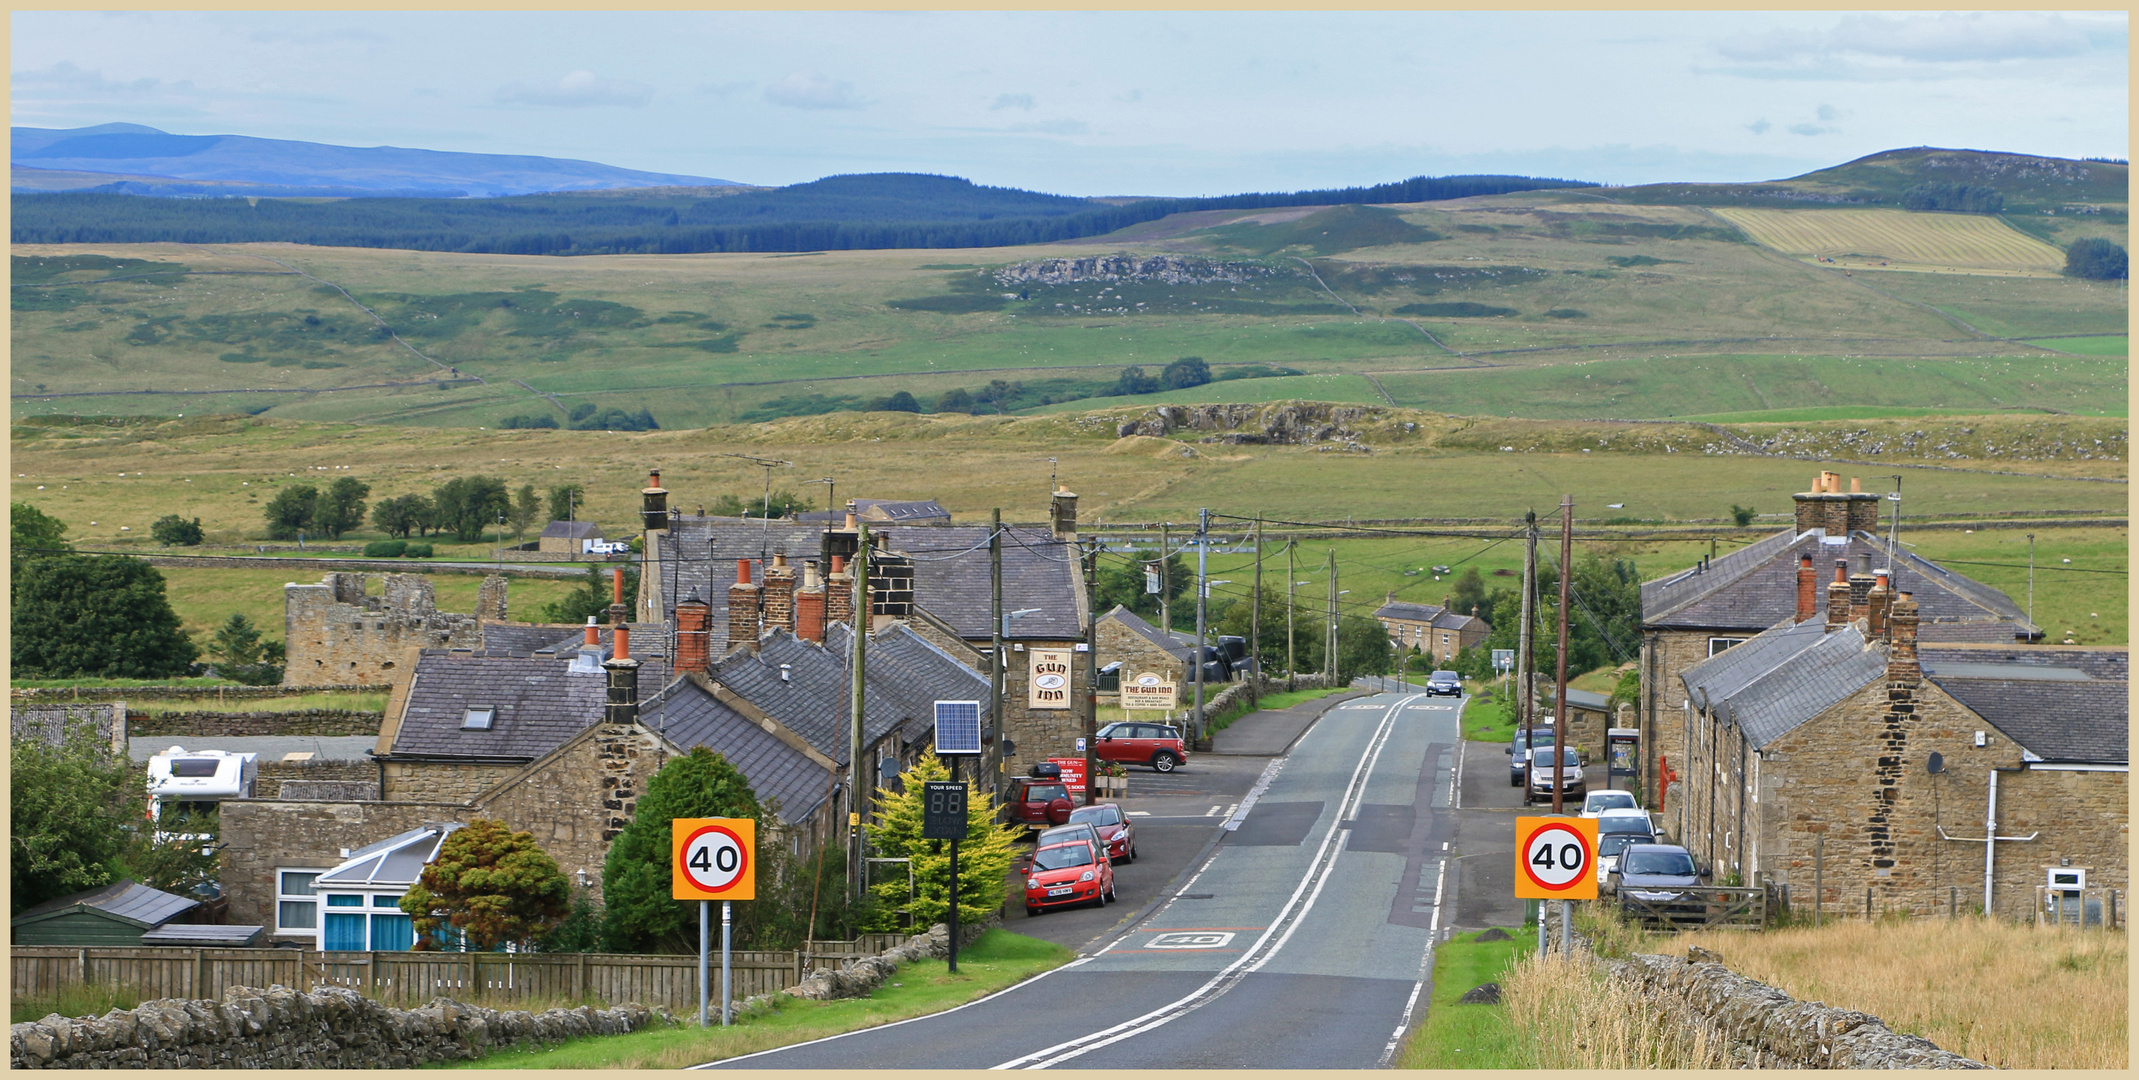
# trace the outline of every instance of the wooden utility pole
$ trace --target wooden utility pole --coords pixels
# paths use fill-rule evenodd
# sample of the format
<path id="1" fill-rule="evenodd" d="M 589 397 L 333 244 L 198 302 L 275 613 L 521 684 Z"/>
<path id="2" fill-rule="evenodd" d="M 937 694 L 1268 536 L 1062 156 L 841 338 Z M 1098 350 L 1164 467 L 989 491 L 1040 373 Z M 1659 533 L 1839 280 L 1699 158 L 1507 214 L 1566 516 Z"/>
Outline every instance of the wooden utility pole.
<path id="1" fill-rule="evenodd" d="M 1169 523 L 1161 522 L 1161 545 L 1159 551 L 1160 559 L 1158 569 L 1160 586 L 1159 601 L 1161 620 L 1161 629 L 1169 641 L 1174 628 L 1170 618 Z"/>
<path id="2" fill-rule="evenodd" d="M 850 669 L 850 763 L 848 773 L 848 858 L 850 883 L 853 895 L 858 899 L 866 892 L 866 877 L 863 871 L 863 835 L 859 826 L 861 815 L 865 810 L 862 783 L 866 647 L 873 605 L 869 594 L 868 571 L 870 540 L 868 525 L 863 521 L 859 526 L 857 548 L 854 563 L 855 593 L 858 617 L 854 628 Z"/>
<path id="3" fill-rule="evenodd" d="M 1536 516 L 1533 510 L 1526 513 L 1525 536 L 1526 540 L 1521 590 L 1517 669 L 1518 687 L 1517 715 L 1518 730 L 1524 732 L 1524 741 L 1527 746 L 1527 731 L 1533 725 L 1534 663 L 1532 635 L 1535 618 L 1534 603 L 1536 592 L 1536 553 L 1538 537 Z"/>
<path id="4" fill-rule="evenodd" d="M 1327 625 L 1325 639 L 1325 670 L 1331 680 L 1331 685 L 1337 685 L 1338 671 L 1338 573 L 1333 548 L 1328 551 L 1327 562 L 1328 579 L 1327 592 Z"/>
<path id="5" fill-rule="evenodd" d="M 1249 664 L 1248 681 L 1248 694 L 1251 710 L 1259 706 L 1260 660 L 1260 609 L 1263 553 L 1262 544 L 1262 521 L 1259 513 L 1255 522 L 1255 563 L 1251 601 L 1251 620 L 1248 651 Z"/>
<path id="6" fill-rule="evenodd" d="M 1203 749 L 1200 743 L 1204 735 L 1205 667 L 1206 604 L 1208 587 L 1207 570 L 1207 551 L 1209 512 L 1207 508 L 1199 511 L 1197 538 L 1198 555 L 1196 587 L 1196 631 L 1194 701 L 1194 732 L 1199 743 L 1197 750 Z"/>
<path id="7" fill-rule="evenodd" d="M 1286 641 L 1285 670 L 1287 679 L 1286 686 L 1288 690 L 1296 689 L 1295 634 L 1296 586 L 1297 585 L 1295 557 L 1296 539 L 1288 539 L 1285 548 L 1287 563 Z"/>
<path id="8" fill-rule="evenodd" d="M 1001 791 L 1003 757 L 1000 751 L 1004 728 L 1003 714 L 1006 710 L 1004 660 L 1004 616 L 1002 590 L 1001 509 L 993 510 L 990 539 L 992 649 L 989 668 L 991 692 L 989 731 L 991 736 L 987 753 L 983 758 L 986 775 L 983 782 L 992 795 Z"/>
<path id="9" fill-rule="evenodd" d="M 1087 616 L 1084 632 L 1085 643 L 1083 728 L 1085 749 L 1086 805 L 1090 805 L 1097 798 L 1097 723 L 1098 671 L 1096 641 L 1096 586 L 1097 562 L 1102 545 L 1099 538 L 1083 542 L 1083 581 Z"/>
<path id="10" fill-rule="evenodd" d="M 1566 751 L 1568 747 L 1567 714 L 1567 658 L 1569 638 L 1569 623 L 1572 497 L 1563 494 L 1561 550 L 1559 565 L 1559 613 L 1556 665 L 1555 728 L 1555 744 L 1553 748 L 1553 814 L 1563 813 L 1563 786 Z"/>

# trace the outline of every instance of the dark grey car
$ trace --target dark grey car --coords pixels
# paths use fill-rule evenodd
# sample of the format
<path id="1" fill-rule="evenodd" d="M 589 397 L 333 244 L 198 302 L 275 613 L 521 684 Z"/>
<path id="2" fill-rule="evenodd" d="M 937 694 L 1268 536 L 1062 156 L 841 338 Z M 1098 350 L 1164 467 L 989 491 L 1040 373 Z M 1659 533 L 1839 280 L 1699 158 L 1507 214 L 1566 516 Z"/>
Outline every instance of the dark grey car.
<path id="1" fill-rule="evenodd" d="M 1548 726 L 1517 730 L 1506 752 L 1512 755 L 1511 768 L 1511 786 L 1522 787 L 1526 781 L 1527 757 L 1530 744 L 1534 740 L 1538 746 L 1552 746 L 1555 738 L 1552 728 Z"/>
<path id="2" fill-rule="evenodd" d="M 1430 695 L 1438 695 L 1461 696 L 1463 689 L 1461 676 L 1456 672 L 1448 670 L 1436 670 L 1431 673 L 1426 683 L 1426 692 Z"/>
<path id="3" fill-rule="evenodd" d="M 1634 919 L 1647 918 L 1647 912 L 1634 902 L 1638 900 L 1667 911 L 1685 911 L 1698 914 L 1706 910 L 1705 901 L 1691 900 L 1684 904 L 1675 903 L 1685 897 L 1681 890 L 1699 887 L 1702 883 L 1690 853 L 1683 846 L 1659 844 L 1632 844 L 1621 850 L 1615 878 L 1623 912 Z"/>

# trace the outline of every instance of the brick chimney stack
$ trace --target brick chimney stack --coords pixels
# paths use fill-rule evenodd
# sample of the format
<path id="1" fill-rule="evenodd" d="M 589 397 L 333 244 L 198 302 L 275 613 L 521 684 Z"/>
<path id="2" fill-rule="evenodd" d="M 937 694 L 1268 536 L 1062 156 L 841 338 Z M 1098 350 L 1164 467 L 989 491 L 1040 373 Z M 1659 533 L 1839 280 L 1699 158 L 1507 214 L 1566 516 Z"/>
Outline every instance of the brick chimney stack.
<path id="1" fill-rule="evenodd" d="M 794 594 L 796 637 L 822 644 L 825 638 L 827 614 L 827 598 L 825 586 L 818 574 L 818 564 L 813 560 L 805 562 L 801 586 Z"/>
<path id="2" fill-rule="evenodd" d="M 1884 634 L 1888 622 L 1893 595 L 1890 586 L 1889 571 L 1883 569 L 1874 571 L 1874 581 L 1867 595 L 1867 635 L 1876 639 Z"/>
<path id="3" fill-rule="evenodd" d="M 630 610 L 626 605 L 624 599 L 624 570 L 620 567 L 612 569 L 613 600 L 607 611 L 610 622 L 614 625 L 622 625 L 627 619 Z"/>
<path id="4" fill-rule="evenodd" d="M 1797 588 L 1795 622 L 1802 623 L 1815 617 L 1818 613 L 1818 600 L 1817 577 L 1811 554 L 1802 554 L 1797 572 Z"/>
<path id="5" fill-rule="evenodd" d="M 1890 619 L 1892 635 L 1887 668 L 1887 678 L 1890 688 L 1890 699 L 1898 689 L 1905 688 L 1913 696 L 1914 689 L 1921 679 L 1921 672 L 1917 649 L 1917 635 L 1919 620 L 1918 605 L 1909 592 L 1899 592 L 1893 602 Z"/>
<path id="6" fill-rule="evenodd" d="M 788 565 L 786 554 L 774 554 L 772 565 L 766 569 L 763 598 L 763 625 L 767 628 L 779 628 L 794 633 L 794 598 L 796 582 L 795 570 Z"/>
<path id="7" fill-rule="evenodd" d="M 1077 495 L 1065 488 L 1057 487 L 1051 496 L 1051 515 L 1054 537 L 1059 540 L 1074 540 L 1077 535 Z"/>
<path id="8" fill-rule="evenodd" d="M 710 606 L 695 593 L 676 605 L 675 614 L 677 633 L 676 659 L 674 670 L 678 673 L 707 671 L 710 655 Z"/>
<path id="9" fill-rule="evenodd" d="M 751 577 L 751 560 L 740 558 L 737 562 L 737 581 L 730 587 L 728 607 L 728 646 L 731 650 L 739 646 L 745 646 L 755 651 L 760 634 L 762 599 L 762 587 L 753 583 Z"/>
<path id="10" fill-rule="evenodd" d="M 1870 565 L 1870 552 L 1859 552 L 1857 556 L 1858 566 L 1856 572 L 1849 576 L 1852 618 L 1861 618 L 1867 615 L 1869 593 L 1874 581 Z"/>
<path id="11" fill-rule="evenodd" d="M 825 591 L 825 617 L 828 622 L 840 622 L 854 626 L 854 579 L 852 574 L 846 570 L 845 557 L 833 554 L 830 558 L 830 568 Z"/>
<path id="12" fill-rule="evenodd" d="M 1849 493 L 1841 491 L 1841 475 L 1823 470 L 1816 478 L 1811 491 L 1794 495 L 1796 530 L 1800 533 L 1821 528 L 1830 539 L 1843 537 L 1854 531 L 1877 531 L 1879 495 L 1860 491 L 1860 483 L 1853 477 Z"/>
<path id="13" fill-rule="evenodd" d="M 629 657 L 628 626 L 620 624 L 613 629 L 614 656 L 602 665 L 608 673 L 607 697 L 604 719 L 609 724 L 630 724 L 636 721 L 638 714 L 638 697 L 637 678 L 640 662 Z"/>
<path id="14" fill-rule="evenodd" d="M 1850 588 L 1848 581 L 1848 565 L 1846 559 L 1837 559 L 1834 579 L 1827 587 L 1827 610 L 1826 629 L 1831 632 L 1847 624 L 1851 619 Z"/>

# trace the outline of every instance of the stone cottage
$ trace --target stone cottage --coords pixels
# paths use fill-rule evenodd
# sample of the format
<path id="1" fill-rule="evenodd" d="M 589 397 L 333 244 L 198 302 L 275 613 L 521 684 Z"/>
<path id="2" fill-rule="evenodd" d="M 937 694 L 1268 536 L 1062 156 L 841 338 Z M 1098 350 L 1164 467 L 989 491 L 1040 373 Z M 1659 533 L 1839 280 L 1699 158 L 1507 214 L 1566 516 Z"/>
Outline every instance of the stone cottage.
<path id="1" fill-rule="evenodd" d="M 1118 605 L 1098 620 L 1095 630 L 1098 663 L 1103 670 L 1119 662 L 1119 674 L 1125 681 L 1147 673 L 1159 675 L 1162 680 L 1182 686 L 1193 680 L 1195 648 L 1192 636 L 1185 641 L 1156 627 L 1125 607 Z"/>
<path id="2" fill-rule="evenodd" d="M 2121 648 L 2031 646 L 2006 642 L 1925 642 L 1920 604 L 1908 591 L 1892 589 L 1883 570 L 1857 603 L 1845 564 L 1826 588 L 1826 614 L 1763 631 L 1681 671 L 1682 714 L 1668 746 L 1678 778 L 1663 816 L 1667 829 L 1716 880 L 1791 886 L 1794 905 L 1823 904 L 1830 912 L 1899 911 L 1926 914 L 1982 908 L 2008 918 L 2030 917 L 2050 871 L 2077 869 L 2089 888 L 2128 888 L 2128 650 Z"/>
<path id="3" fill-rule="evenodd" d="M 1686 670 L 1779 624 L 1813 618 L 1821 602 L 1818 584 L 1838 560 L 1846 560 L 1853 603 L 1862 603 L 1877 569 L 1888 569 L 1890 590 L 1911 592 L 1919 606 L 1920 634 L 1924 641 L 2002 643 L 2040 641 L 2041 632 L 2006 594 L 1892 544 L 1878 532 L 1879 495 L 1858 491 L 1855 479 L 1844 492 L 1839 475 L 1822 471 L 1809 491 L 1796 494 L 1794 527 L 1642 585 L 1643 637 L 1640 659 L 1642 691 L 1638 715 L 1642 749 L 1639 787 L 1653 803 L 1666 757 L 1675 773 L 1685 774 L 1672 753 L 1682 743 L 1680 678 Z M 1814 577 L 1799 574 L 1810 558 Z"/>
<path id="4" fill-rule="evenodd" d="M 1387 594 L 1385 602 L 1375 613 L 1375 618 L 1382 623 L 1392 642 L 1400 650 L 1417 649 L 1423 655 L 1437 661 L 1451 661 L 1462 649 L 1479 647 L 1491 633 L 1491 626 L 1474 614 L 1463 614 L 1450 610 L 1446 604 L 1432 605 L 1397 601 L 1393 592 Z"/>

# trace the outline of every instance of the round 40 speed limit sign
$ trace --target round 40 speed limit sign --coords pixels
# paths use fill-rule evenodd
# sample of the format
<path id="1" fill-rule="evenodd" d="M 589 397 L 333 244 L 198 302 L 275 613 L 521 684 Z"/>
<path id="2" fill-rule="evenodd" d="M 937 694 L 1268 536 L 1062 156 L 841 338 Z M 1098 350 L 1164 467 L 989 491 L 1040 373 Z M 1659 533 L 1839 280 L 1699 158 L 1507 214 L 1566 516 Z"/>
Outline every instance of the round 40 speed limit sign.
<path id="1" fill-rule="evenodd" d="M 1594 819 L 1559 817 L 1517 817 L 1516 822 L 1516 855 L 1515 896 L 1519 898 L 1554 899 L 1593 899 L 1597 898 L 1596 858 L 1598 827 Z"/>
<path id="2" fill-rule="evenodd" d="M 755 870 L 754 819 L 672 819 L 672 898 L 680 900 L 754 900 Z"/>

